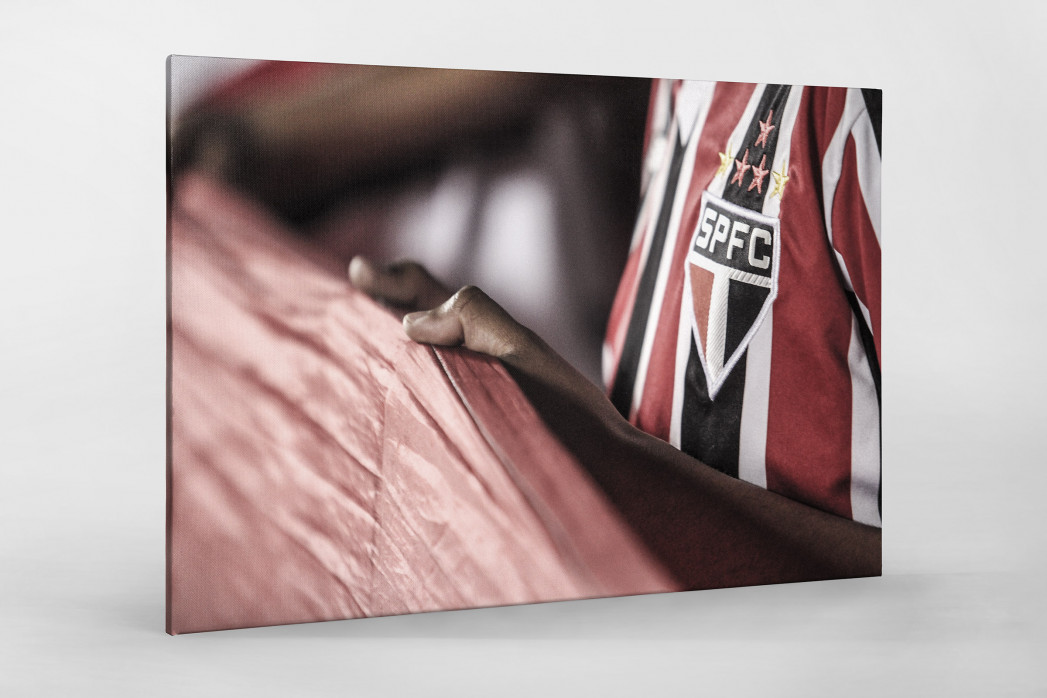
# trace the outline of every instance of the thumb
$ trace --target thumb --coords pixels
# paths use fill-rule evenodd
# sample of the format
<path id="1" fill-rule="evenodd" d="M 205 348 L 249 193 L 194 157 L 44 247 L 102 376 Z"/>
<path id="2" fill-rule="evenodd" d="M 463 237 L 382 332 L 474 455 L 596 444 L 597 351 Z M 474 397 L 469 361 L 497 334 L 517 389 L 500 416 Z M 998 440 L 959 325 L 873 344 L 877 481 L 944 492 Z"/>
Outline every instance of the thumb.
<path id="1" fill-rule="evenodd" d="M 441 305 L 431 310 L 412 313 L 405 316 L 403 322 L 406 333 L 413 341 L 444 346 L 464 346 L 468 349 L 513 363 L 513 359 L 525 353 L 539 341 L 535 335 L 518 323 L 499 305 L 479 289 L 473 286 L 465 286 Z"/>

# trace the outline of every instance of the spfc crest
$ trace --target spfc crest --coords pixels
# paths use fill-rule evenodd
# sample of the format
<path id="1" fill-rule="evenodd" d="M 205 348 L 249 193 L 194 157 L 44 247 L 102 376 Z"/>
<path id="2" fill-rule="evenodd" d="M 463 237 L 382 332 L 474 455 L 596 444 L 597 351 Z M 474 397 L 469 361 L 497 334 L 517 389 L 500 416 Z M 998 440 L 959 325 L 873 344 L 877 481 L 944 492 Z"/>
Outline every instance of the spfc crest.
<path id="1" fill-rule="evenodd" d="M 687 279 L 693 307 L 692 329 L 705 373 L 709 397 L 713 399 L 740 358 L 769 310 L 777 294 L 780 246 L 779 220 L 722 200 L 706 191 L 703 195 L 699 219 L 691 241 L 686 263 Z"/>

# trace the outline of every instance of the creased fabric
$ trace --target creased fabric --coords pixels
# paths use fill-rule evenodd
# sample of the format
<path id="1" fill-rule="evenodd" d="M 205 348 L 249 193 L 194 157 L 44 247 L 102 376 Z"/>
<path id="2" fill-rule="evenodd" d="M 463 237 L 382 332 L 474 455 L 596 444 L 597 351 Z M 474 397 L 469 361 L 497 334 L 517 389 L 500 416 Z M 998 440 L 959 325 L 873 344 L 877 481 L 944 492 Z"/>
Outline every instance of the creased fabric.
<path id="1" fill-rule="evenodd" d="M 188 175 L 176 183 L 169 230 L 170 355 L 168 501 L 168 632 L 176 633 L 676 589 L 676 584 L 641 546 L 576 462 L 551 436 L 501 365 L 467 351 L 439 350 L 409 342 L 395 317 L 349 287 L 339 266 L 327 262 L 247 200 L 198 175 Z"/>

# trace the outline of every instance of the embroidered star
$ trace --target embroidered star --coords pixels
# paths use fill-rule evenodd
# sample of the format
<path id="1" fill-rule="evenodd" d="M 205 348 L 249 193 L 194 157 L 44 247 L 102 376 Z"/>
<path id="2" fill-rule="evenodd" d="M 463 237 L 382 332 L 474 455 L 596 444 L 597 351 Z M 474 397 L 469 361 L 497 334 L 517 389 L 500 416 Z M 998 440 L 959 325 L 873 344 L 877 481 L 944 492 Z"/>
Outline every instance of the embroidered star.
<path id="1" fill-rule="evenodd" d="M 755 187 L 760 194 L 762 194 L 762 182 L 769 172 L 767 169 L 763 169 L 766 159 L 766 155 L 762 155 L 760 163 L 761 164 L 752 166 L 753 177 L 747 191 L 751 191 Z"/>
<path id="2" fill-rule="evenodd" d="M 735 159 L 736 167 L 735 175 L 731 179 L 729 183 L 737 183 L 740 188 L 743 184 L 743 178 L 747 170 L 753 166 L 747 163 L 749 151 L 747 148 L 741 161 Z"/>
<path id="3" fill-rule="evenodd" d="M 761 132 L 754 143 L 754 147 L 762 146 L 767 148 L 767 139 L 771 132 L 775 127 L 772 122 L 773 118 L 773 109 L 768 112 L 767 121 L 759 121 L 759 127 Z"/>
<path id="4" fill-rule="evenodd" d="M 722 176 L 726 173 L 730 166 L 730 164 L 733 159 L 732 145 L 729 141 L 726 152 L 719 152 L 720 164 L 715 174 L 717 178 Z"/>
<path id="5" fill-rule="evenodd" d="M 787 161 L 783 161 L 780 171 L 772 171 L 771 174 L 774 180 L 774 185 L 770 196 L 777 196 L 780 202 L 782 200 L 784 193 L 784 189 L 790 178 L 787 174 L 788 170 L 788 165 Z"/>

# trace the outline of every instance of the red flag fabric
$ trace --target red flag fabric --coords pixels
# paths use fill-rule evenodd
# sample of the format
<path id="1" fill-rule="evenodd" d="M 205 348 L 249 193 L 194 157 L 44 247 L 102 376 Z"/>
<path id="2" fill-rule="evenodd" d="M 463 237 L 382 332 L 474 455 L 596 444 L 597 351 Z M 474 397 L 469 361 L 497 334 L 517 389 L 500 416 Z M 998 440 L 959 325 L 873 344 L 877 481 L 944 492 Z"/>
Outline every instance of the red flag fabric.
<path id="1" fill-rule="evenodd" d="M 635 537 L 576 461 L 553 437 L 500 363 L 463 350 L 438 350 L 409 342 L 395 317 L 349 286 L 341 267 L 319 255 L 254 204 L 203 176 L 190 174 L 175 184 L 169 227 L 169 285 L 168 632 L 175 633 L 673 590 L 680 588 Z"/>

